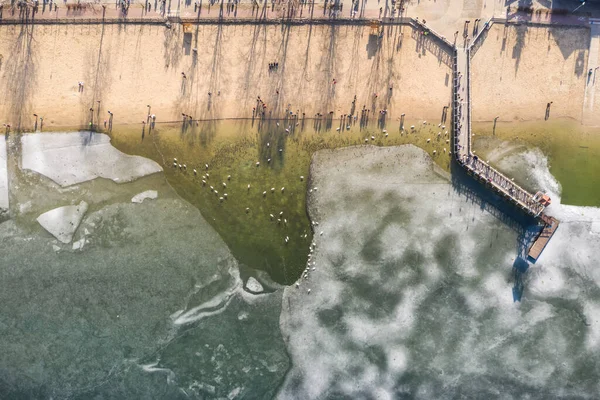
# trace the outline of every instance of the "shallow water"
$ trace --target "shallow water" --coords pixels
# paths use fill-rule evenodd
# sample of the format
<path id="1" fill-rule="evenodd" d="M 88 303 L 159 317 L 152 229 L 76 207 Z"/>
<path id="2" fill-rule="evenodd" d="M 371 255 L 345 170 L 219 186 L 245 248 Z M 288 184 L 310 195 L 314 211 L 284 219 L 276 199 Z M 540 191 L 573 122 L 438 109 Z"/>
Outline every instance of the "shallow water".
<path id="1" fill-rule="evenodd" d="M 547 157 L 550 171 L 560 183 L 562 188 L 561 201 L 565 204 L 600 207 L 600 135 L 600 129 L 584 127 L 575 121 L 565 120 L 556 120 L 541 122 L 530 122 L 498 123 L 494 132 L 493 122 L 473 123 L 473 129 L 476 134 L 473 141 L 475 150 L 494 165 L 495 158 L 521 151 L 525 148 L 539 148 Z M 538 188 L 531 187 L 528 182 L 528 177 L 523 175 L 528 169 L 524 169 L 520 174 L 514 175 L 517 181 L 525 187 L 535 192 Z"/>

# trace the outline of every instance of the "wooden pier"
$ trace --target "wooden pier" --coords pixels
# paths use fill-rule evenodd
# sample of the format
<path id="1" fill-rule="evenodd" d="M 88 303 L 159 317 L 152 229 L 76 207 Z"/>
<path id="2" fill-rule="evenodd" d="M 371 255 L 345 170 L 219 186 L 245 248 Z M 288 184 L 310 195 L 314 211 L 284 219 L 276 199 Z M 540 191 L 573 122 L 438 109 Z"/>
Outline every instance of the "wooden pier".
<path id="1" fill-rule="evenodd" d="M 558 227 L 559 225 L 559 221 L 552 217 L 548 217 L 544 215 L 543 217 L 544 223 L 544 227 L 529 250 L 528 257 L 535 262 L 538 258 Z"/>
<path id="2" fill-rule="evenodd" d="M 470 72 L 471 46 L 462 47 L 454 46 L 453 67 L 453 155 L 458 164 L 464 168 L 467 173 L 520 209 L 525 213 L 534 217 L 545 225 L 529 252 L 529 257 L 536 261 L 559 225 L 559 221 L 543 214 L 544 208 L 552 202 L 549 197 L 540 192 L 534 195 L 521 187 L 509 178 L 489 165 L 472 152 L 471 146 L 472 142 L 471 119 L 471 85 Z M 490 27 L 486 22 L 485 29 Z"/>

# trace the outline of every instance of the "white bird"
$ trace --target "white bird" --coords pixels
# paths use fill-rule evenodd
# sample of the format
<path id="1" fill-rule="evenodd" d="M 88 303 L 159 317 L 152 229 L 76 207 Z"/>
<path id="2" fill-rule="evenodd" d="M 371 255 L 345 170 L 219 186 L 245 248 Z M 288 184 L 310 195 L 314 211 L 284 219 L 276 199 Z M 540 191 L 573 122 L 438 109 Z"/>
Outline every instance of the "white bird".
<path id="1" fill-rule="evenodd" d="M 441 127 L 441 123 L 440 124 L 439 122 L 438 127 Z"/>
<path id="2" fill-rule="evenodd" d="M 284 224 L 287 224 L 287 219 L 282 220 L 284 221 Z"/>
<path id="3" fill-rule="evenodd" d="M 385 135 L 386 139 L 388 137 L 388 133 L 386 133 Z"/>
<path id="4" fill-rule="evenodd" d="M 195 175 L 197 175 L 197 173 L 196 169 L 193 169 L 194 176 Z"/>
<path id="5" fill-rule="evenodd" d="M 265 190 L 263 193 L 263 197 L 266 196 L 267 192 Z"/>
<path id="6" fill-rule="evenodd" d="M 438 153 L 437 152 L 435 149 L 433 152 L 434 155 Z"/>
<path id="7" fill-rule="evenodd" d="M 281 190 L 282 194 L 284 192 L 285 188 L 286 187 L 282 187 Z"/>
<path id="8" fill-rule="evenodd" d="M 387 133 L 387 130 L 385 129 L 381 132 L 386 133 Z"/>
<path id="9" fill-rule="evenodd" d="M 247 190 L 249 191 L 251 186 L 249 183 L 247 186 Z"/>
<path id="10" fill-rule="evenodd" d="M 249 213 L 250 209 L 248 208 L 246 208 L 246 213 Z"/>
<path id="11" fill-rule="evenodd" d="M 309 288 L 307 291 L 308 295 L 309 294 L 311 293 L 311 289 Z"/>
<path id="12" fill-rule="evenodd" d="M 445 125 L 442 125 L 442 129 L 445 129 Z"/>
<path id="13" fill-rule="evenodd" d="M 296 282 L 296 288 L 299 288 L 299 284 L 300 283 Z"/>
<path id="14" fill-rule="evenodd" d="M 271 160 L 269 157 L 267 161 L 269 164 L 271 161 Z"/>
<path id="15" fill-rule="evenodd" d="M 177 158 L 174 158 L 174 162 L 177 162 Z"/>
<path id="16" fill-rule="evenodd" d="M 414 125 L 413 125 L 411 125 L 411 129 L 413 129 L 414 131 L 415 127 Z"/>
<path id="17" fill-rule="evenodd" d="M 346 129 L 347 127 L 347 130 L 350 130 L 350 125 L 347 125 Z"/>
<path id="18" fill-rule="evenodd" d="M 268 141 L 267 146 L 268 147 L 270 147 L 270 143 Z"/>
<path id="19" fill-rule="evenodd" d="M 312 189 L 316 191 L 319 189 L 316 187 L 315 187 Z"/>
<path id="20" fill-rule="evenodd" d="M 282 149 L 280 147 L 279 152 L 282 152 Z"/>
<path id="21" fill-rule="evenodd" d="M 426 121 L 423 121 L 424 126 L 426 123 Z"/>
<path id="22" fill-rule="evenodd" d="M 256 167 L 259 167 L 260 163 L 261 162 L 256 162 Z"/>
<path id="23" fill-rule="evenodd" d="M 205 169 L 208 169 L 209 167 L 209 165 L 207 164 L 205 164 Z"/>
<path id="24" fill-rule="evenodd" d="M 202 185 L 205 186 L 206 185 L 206 181 L 204 180 L 202 180 Z"/>
<path id="25" fill-rule="evenodd" d="M 281 211 L 280 214 L 280 216 L 283 215 L 283 211 Z"/>
<path id="26" fill-rule="evenodd" d="M 281 223 L 281 219 L 279 217 L 277 221 L 279 223 Z"/>
<path id="27" fill-rule="evenodd" d="M 430 143 L 430 140 L 432 139 L 428 138 L 427 141 L 427 143 Z"/>
<path id="28" fill-rule="evenodd" d="M 277 127 L 281 126 L 280 125 L 279 122 L 276 123 Z"/>
<path id="29" fill-rule="evenodd" d="M 225 182 L 222 182 L 222 185 L 225 189 L 227 186 Z"/>
<path id="30" fill-rule="evenodd" d="M 285 241 L 285 243 L 288 243 L 289 242 L 289 238 L 290 237 L 286 236 Z"/>
<path id="31" fill-rule="evenodd" d="M 371 140 L 374 140 L 376 138 L 373 136 L 371 136 Z"/>
<path id="32" fill-rule="evenodd" d="M 289 130 L 289 129 L 286 128 L 285 131 L 287 133 L 291 132 Z"/>
<path id="33" fill-rule="evenodd" d="M 231 179 L 231 175 L 228 175 L 227 179 L 230 180 Z"/>
<path id="34" fill-rule="evenodd" d="M 444 153 L 446 153 L 446 148 L 443 148 Z"/>
<path id="35" fill-rule="evenodd" d="M 337 129 L 336 127 L 336 131 L 340 131 L 340 130 L 339 126 Z"/>
<path id="36" fill-rule="evenodd" d="M 224 197 L 221 197 L 219 199 L 221 203 L 224 199 Z"/>
<path id="37" fill-rule="evenodd" d="M 210 186 L 211 192 L 214 191 L 214 187 L 212 186 Z"/>
<path id="38" fill-rule="evenodd" d="M 304 176 L 300 176 L 300 180 L 303 181 L 304 180 Z"/>
<path id="39" fill-rule="evenodd" d="M 320 233 L 320 236 L 322 236 L 324 232 L 322 230 Z"/>
<path id="40" fill-rule="evenodd" d="M 174 162 L 173 165 L 175 167 L 179 166 L 178 165 L 177 162 Z"/>
<path id="41" fill-rule="evenodd" d="M 218 197 L 219 192 L 216 190 L 214 192 Z"/>
<path id="42" fill-rule="evenodd" d="M 273 219 L 274 219 L 274 215 L 272 214 L 270 214 L 270 218 Z"/>
<path id="43" fill-rule="evenodd" d="M 181 170 L 182 166 L 182 165 L 180 164 L 178 165 Z"/>
<path id="44" fill-rule="evenodd" d="M 271 188 L 271 193 L 274 193 L 275 189 L 276 188 Z"/>
<path id="45" fill-rule="evenodd" d="M 208 179 L 210 175 L 207 173 L 206 176 L 207 180 Z"/>
<path id="46" fill-rule="evenodd" d="M 227 193 L 224 193 L 223 197 L 226 199 L 227 199 L 227 195 L 228 197 Z"/>
<path id="47" fill-rule="evenodd" d="M 365 141 L 365 143 L 368 143 L 368 138 L 366 138 Z"/>

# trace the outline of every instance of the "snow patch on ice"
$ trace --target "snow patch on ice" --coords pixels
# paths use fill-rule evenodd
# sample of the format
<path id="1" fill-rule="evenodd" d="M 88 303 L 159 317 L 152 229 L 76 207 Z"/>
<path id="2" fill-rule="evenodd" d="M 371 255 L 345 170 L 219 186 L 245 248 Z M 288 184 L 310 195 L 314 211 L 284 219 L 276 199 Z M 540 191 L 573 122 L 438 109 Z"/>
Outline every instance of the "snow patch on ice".
<path id="1" fill-rule="evenodd" d="M 54 133 L 32 134 L 23 135 L 21 139 L 22 147 L 22 168 L 31 170 L 46 176 L 62 186 L 69 186 L 94 179 L 98 177 L 110 179 L 116 182 L 128 182 L 147 175 L 162 171 L 162 169 L 156 162 L 142 157 L 126 155 L 115 148 L 110 144 L 110 138 L 104 134 L 89 132 L 72 132 L 70 133 Z"/>
<path id="2" fill-rule="evenodd" d="M 88 204 L 82 200 L 79 205 L 65 206 L 54 209 L 40 215 L 37 220 L 40 224 L 44 228 L 61 242 L 66 244 L 71 242 L 72 238 L 88 208 Z"/>

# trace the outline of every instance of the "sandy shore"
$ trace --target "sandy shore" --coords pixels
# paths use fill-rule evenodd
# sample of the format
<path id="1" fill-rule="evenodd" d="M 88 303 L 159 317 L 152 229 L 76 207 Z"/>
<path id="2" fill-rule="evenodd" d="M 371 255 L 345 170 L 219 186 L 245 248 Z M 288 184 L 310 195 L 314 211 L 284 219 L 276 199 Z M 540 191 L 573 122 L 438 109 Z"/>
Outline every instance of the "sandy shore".
<path id="1" fill-rule="evenodd" d="M 484 43 L 475 54 L 471 67 L 472 75 L 472 111 L 474 120 L 491 121 L 497 116 L 503 121 L 544 119 L 547 103 L 552 102 L 550 118 L 566 117 L 581 121 L 582 117 L 583 98 L 587 77 L 589 30 L 582 28 L 538 28 L 523 26 L 506 27 L 495 23 L 488 33 Z"/>
<path id="2" fill-rule="evenodd" d="M 176 25 L 170 30 L 162 26 L 4 26 L 0 27 L 0 53 L 5 54 L 0 80 L 4 97 L 0 107 L 0 120 L 32 127 L 35 121 L 34 113 L 44 117 L 44 126 L 85 125 L 94 113 L 94 119 L 107 120 L 109 110 L 115 114 L 114 123 L 139 123 L 146 118 L 149 104 L 158 121 L 180 120 L 182 112 L 200 118 L 250 117 L 258 95 L 275 115 L 283 113 L 287 106 L 311 116 L 318 112 L 349 113 L 353 96 L 357 95 L 357 108 L 388 109 L 392 117 L 406 112 L 407 118 L 437 119 L 450 99 L 448 56 L 429 41 L 422 47 L 412 36 L 414 31 L 407 27 L 388 27 L 379 48 L 369 33 L 369 26 L 298 26 L 290 27 L 250 25 L 235 26 L 201 25 L 184 34 L 182 26 Z M 278 61 L 278 72 L 269 72 L 268 63 Z M 83 93 L 78 90 L 79 81 L 84 81 Z"/>

